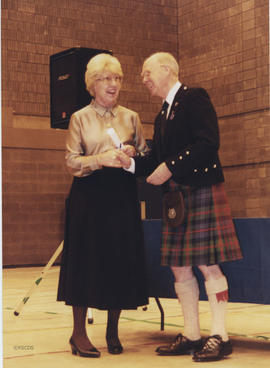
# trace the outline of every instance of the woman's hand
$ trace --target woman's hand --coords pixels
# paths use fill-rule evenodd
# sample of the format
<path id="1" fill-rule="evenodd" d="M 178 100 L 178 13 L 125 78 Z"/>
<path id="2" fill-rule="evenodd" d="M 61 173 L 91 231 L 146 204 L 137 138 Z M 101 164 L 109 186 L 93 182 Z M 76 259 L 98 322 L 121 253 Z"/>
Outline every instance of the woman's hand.
<path id="1" fill-rule="evenodd" d="M 134 147 L 135 146 L 129 145 L 124 145 L 121 149 L 124 153 L 130 157 L 134 157 L 136 153 L 136 151 Z"/>
<path id="2" fill-rule="evenodd" d="M 112 149 L 105 152 L 101 153 L 97 155 L 97 160 L 99 165 L 104 166 L 111 167 L 120 168 L 124 166 L 129 166 L 130 164 L 130 159 L 124 152 L 119 149 Z"/>

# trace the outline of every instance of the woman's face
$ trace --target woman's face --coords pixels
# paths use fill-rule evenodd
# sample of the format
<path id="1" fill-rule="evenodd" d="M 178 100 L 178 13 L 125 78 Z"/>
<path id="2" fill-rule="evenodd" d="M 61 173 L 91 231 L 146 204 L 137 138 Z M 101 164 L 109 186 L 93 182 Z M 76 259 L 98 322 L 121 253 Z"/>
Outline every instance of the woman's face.
<path id="1" fill-rule="evenodd" d="M 98 104 L 104 107 L 109 108 L 114 106 L 117 102 L 118 97 L 121 87 L 122 77 L 117 74 L 113 73 L 109 71 L 104 71 L 100 76 L 95 82 L 94 86 L 95 94 L 95 99 Z"/>

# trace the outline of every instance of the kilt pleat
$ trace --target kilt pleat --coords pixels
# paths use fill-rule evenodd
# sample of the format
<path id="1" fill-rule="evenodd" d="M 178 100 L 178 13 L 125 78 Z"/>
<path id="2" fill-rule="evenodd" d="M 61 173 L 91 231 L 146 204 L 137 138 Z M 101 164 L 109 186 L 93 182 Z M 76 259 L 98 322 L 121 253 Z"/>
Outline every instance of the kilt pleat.
<path id="1" fill-rule="evenodd" d="M 242 258 L 242 254 L 233 223 L 230 210 L 223 184 L 197 188 L 182 186 L 170 180 L 169 187 L 169 191 L 181 190 L 183 194 L 186 214 L 183 223 L 177 227 L 171 227 L 163 220 L 162 234 L 161 265 L 180 266 L 211 265 L 227 261 L 237 260 Z"/>

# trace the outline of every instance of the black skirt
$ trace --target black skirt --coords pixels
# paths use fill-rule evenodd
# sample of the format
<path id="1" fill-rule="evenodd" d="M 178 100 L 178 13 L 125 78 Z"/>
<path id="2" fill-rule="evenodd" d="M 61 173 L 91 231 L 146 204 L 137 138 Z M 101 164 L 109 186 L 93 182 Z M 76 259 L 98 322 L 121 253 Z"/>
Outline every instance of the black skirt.
<path id="1" fill-rule="evenodd" d="M 148 298 L 142 225 L 140 217 L 140 208 L 137 193 L 137 184 L 134 175 L 121 169 L 104 168 L 86 177 L 80 178 L 74 177 L 69 197 L 67 201 L 64 246 L 62 257 L 57 300 L 62 301 L 69 305 L 91 307 L 101 309 L 133 309 L 148 303 Z"/>

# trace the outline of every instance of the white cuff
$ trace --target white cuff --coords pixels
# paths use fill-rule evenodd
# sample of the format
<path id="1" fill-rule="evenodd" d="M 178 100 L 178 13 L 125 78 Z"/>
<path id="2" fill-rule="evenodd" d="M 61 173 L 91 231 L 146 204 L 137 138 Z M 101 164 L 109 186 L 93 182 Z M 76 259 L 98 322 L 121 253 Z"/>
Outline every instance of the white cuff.
<path id="1" fill-rule="evenodd" d="M 131 158 L 131 164 L 129 168 L 124 168 L 125 170 L 134 174 L 135 172 L 135 162 L 133 158 Z"/>

